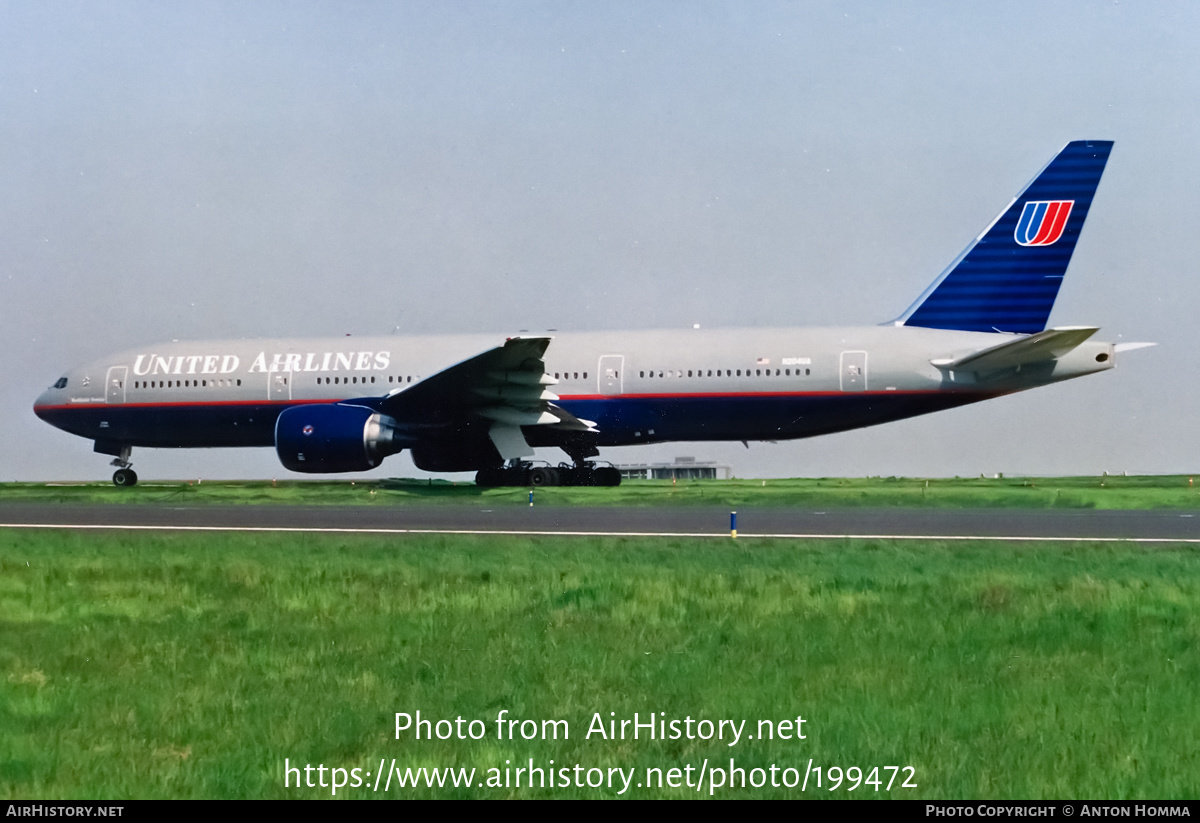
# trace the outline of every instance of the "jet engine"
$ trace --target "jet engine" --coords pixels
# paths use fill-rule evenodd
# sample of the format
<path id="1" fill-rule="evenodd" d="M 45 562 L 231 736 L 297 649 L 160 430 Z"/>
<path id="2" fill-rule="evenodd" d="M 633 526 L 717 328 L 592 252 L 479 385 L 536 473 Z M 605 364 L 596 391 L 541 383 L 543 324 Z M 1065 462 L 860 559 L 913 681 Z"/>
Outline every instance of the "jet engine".
<path id="1" fill-rule="evenodd" d="M 278 456 L 284 467 L 292 471 L 310 473 L 325 473 L 365 471 L 378 466 L 386 456 L 400 451 L 409 444 L 399 433 L 397 421 L 368 407 L 348 404 L 313 404 L 286 408 L 278 417 L 275 429 L 275 444 Z"/>

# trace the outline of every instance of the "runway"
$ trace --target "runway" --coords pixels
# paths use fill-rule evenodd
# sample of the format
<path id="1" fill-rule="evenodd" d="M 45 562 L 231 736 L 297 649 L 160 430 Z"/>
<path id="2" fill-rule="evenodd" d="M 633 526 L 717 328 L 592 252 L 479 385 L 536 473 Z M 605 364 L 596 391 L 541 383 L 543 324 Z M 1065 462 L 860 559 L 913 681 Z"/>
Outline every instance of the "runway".
<path id="1" fill-rule="evenodd" d="M 730 509 L 722 507 L 651 508 L 523 506 L 482 507 L 469 505 L 344 507 L 255 505 L 235 506 L 97 505 L 0 503 L 0 527 L 150 530 L 213 530 L 322 532 L 652 536 L 729 537 Z M 1176 510 L 1079 510 L 848 508 L 821 510 L 782 508 L 763 508 L 738 511 L 738 536 L 819 539 L 855 537 L 886 539 L 1113 541 L 1155 543 L 1200 543 L 1200 517 Z"/>

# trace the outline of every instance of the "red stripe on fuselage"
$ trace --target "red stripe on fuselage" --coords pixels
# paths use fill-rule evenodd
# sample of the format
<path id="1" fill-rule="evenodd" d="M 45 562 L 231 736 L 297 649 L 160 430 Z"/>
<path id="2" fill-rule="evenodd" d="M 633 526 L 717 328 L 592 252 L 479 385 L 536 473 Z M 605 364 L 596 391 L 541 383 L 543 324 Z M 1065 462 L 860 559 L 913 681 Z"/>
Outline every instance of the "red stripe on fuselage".
<path id="1" fill-rule="evenodd" d="M 559 396 L 561 401 L 629 400 L 685 399 L 721 399 L 798 398 L 929 395 L 936 394 L 974 394 L 979 392 L 963 388 L 951 391 L 941 390 L 808 391 L 802 392 L 687 392 L 631 393 L 616 395 L 588 394 Z M 198 408 L 255 406 L 292 406 L 312 404 L 343 403 L 359 398 L 334 399 L 250 400 L 206 401 L 177 401 L 126 403 L 84 403 L 42 406 L 35 407 L 35 412 L 85 409 Z"/>
<path id="2" fill-rule="evenodd" d="M 785 392 L 731 392 L 727 393 L 711 392 L 645 393 L 614 395 L 589 394 L 585 395 L 560 395 L 561 401 L 608 400 L 673 399 L 723 399 L 789 397 L 846 397 L 869 396 L 924 395 L 930 394 L 973 393 L 966 390 L 956 390 L 952 392 L 941 390 L 901 390 L 845 391 L 832 390 L 828 391 Z"/>
<path id="3" fill-rule="evenodd" d="M 350 398 L 345 399 L 309 399 L 287 400 L 236 400 L 214 401 L 181 401 L 138 403 L 78 403 L 44 406 L 35 406 L 35 412 L 46 410 L 55 410 L 134 408 L 178 408 L 201 407 L 258 406 L 288 406 L 309 404 L 340 403 L 347 402 Z"/>

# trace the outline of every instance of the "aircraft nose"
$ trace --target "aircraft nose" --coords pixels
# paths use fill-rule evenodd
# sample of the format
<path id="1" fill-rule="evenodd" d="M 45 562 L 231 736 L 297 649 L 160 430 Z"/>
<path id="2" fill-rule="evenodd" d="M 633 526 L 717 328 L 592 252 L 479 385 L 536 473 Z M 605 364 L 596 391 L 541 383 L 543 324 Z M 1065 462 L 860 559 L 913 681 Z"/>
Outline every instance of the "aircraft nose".
<path id="1" fill-rule="evenodd" d="M 45 419 L 44 411 L 45 407 L 49 405 L 50 401 L 49 396 L 51 391 L 47 390 L 41 393 L 35 401 L 33 408 L 34 413 L 41 419 Z"/>
<path id="2" fill-rule="evenodd" d="M 36 399 L 33 406 L 33 411 L 39 418 L 50 422 L 51 411 L 53 407 L 63 402 L 64 393 L 58 386 L 45 389 Z"/>

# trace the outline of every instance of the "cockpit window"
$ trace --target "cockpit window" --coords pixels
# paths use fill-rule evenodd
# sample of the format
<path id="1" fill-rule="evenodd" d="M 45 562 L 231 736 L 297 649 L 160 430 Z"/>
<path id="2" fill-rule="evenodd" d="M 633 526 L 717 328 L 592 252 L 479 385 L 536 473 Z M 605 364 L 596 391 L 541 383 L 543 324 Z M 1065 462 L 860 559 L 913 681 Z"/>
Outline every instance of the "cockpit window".
<path id="1" fill-rule="evenodd" d="M 68 382 L 67 377 L 61 377 L 54 383 L 53 388 L 58 389 L 62 389 L 66 387 Z"/>

